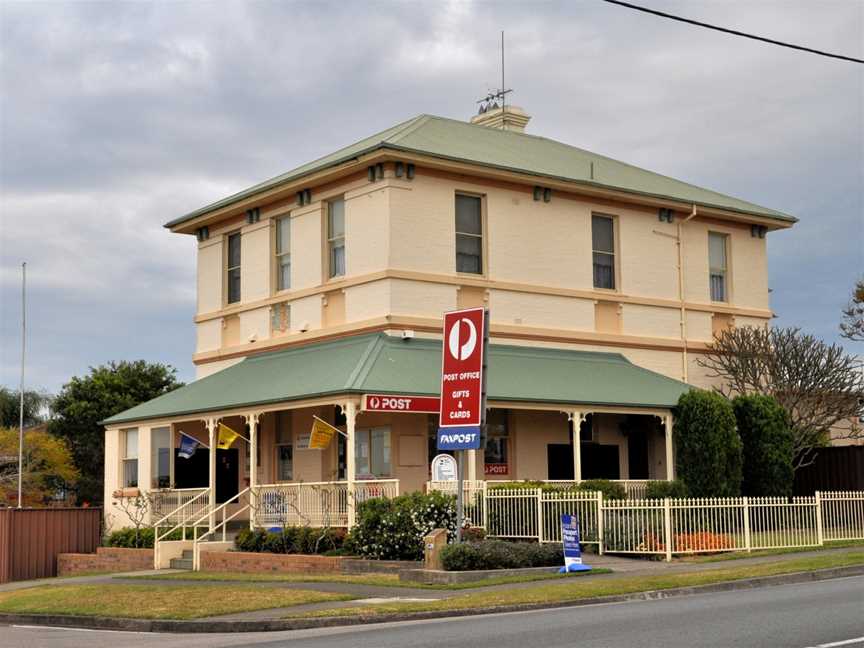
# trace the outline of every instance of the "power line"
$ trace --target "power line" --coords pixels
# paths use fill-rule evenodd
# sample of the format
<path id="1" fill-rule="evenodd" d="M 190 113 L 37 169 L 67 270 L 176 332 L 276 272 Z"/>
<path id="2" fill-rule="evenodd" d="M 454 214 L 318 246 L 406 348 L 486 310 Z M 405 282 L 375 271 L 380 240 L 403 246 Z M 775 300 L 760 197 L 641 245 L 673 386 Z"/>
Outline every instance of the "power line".
<path id="1" fill-rule="evenodd" d="M 823 51 L 807 47 L 767 38 L 682 17 L 618 0 L 602 0 L 602 1 L 673 20 L 721 32 L 784 47 L 827 57 L 848 61 L 855 63 L 864 64 L 864 59 L 861 59 Z"/>

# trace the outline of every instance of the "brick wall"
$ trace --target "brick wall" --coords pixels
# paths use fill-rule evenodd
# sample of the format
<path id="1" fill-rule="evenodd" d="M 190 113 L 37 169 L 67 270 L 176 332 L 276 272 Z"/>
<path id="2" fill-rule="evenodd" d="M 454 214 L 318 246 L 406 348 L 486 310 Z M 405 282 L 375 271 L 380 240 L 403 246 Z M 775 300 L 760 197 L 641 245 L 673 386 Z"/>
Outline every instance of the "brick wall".
<path id="1" fill-rule="evenodd" d="M 271 572 L 313 574 L 336 574 L 341 573 L 342 557 L 335 556 L 331 557 L 314 555 L 257 553 L 249 552 L 202 552 L 200 558 L 200 571 L 247 573 L 262 573 Z"/>
<path id="2" fill-rule="evenodd" d="M 154 554 L 153 549 L 140 549 L 109 547 L 98 547 L 95 554 L 81 554 L 73 553 L 59 554 L 57 564 L 58 576 L 67 576 L 90 572 L 121 572 L 145 570 L 153 569 Z"/>

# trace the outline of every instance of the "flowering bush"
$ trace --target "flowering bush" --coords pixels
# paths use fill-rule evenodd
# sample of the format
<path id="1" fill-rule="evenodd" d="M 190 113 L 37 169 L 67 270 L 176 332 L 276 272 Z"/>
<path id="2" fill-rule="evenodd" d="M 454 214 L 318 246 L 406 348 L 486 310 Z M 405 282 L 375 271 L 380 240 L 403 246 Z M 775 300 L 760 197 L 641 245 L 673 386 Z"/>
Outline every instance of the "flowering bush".
<path id="1" fill-rule="evenodd" d="M 727 535 L 701 531 L 703 532 L 685 533 L 679 533 L 674 536 L 673 543 L 673 551 L 685 551 L 708 552 L 730 549 L 734 548 L 734 541 Z"/>
<path id="2" fill-rule="evenodd" d="M 423 556 L 423 538 L 435 528 L 447 528 L 449 540 L 455 536 L 456 527 L 455 498 L 437 491 L 425 494 L 415 492 L 392 499 L 375 498 L 359 503 L 357 509 L 356 525 L 349 535 L 348 546 L 353 553 L 368 558 L 398 560 L 421 560 Z"/>
<path id="3" fill-rule="evenodd" d="M 497 540 L 485 540 L 478 542 L 471 542 L 449 545 L 442 550 L 441 557 L 444 569 L 450 571 L 502 569 L 563 565 L 563 549 L 561 544 L 541 544 L 529 542 L 508 542 Z"/>

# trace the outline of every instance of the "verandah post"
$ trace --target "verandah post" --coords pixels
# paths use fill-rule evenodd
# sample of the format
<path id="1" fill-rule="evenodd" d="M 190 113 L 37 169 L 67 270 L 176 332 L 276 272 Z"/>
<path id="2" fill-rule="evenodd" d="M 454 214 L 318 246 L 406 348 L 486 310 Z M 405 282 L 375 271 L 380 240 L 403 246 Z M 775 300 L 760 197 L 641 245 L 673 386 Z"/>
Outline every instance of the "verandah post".
<path id="1" fill-rule="evenodd" d="M 208 477 L 208 508 L 209 512 L 208 521 L 208 530 L 213 531 L 215 524 L 215 494 L 216 472 L 216 428 L 217 426 L 216 419 L 210 418 L 205 421 L 209 436 Z"/>
<path id="2" fill-rule="evenodd" d="M 256 525 L 256 513 L 258 504 L 257 499 L 257 450 L 259 419 L 259 414 L 253 413 L 246 416 L 249 427 L 250 475 L 249 508 L 249 523 L 250 529 L 254 529 Z"/>
<path id="3" fill-rule="evenodd" d="M 348 528 L 351 529 L 355 525 L 356 519 L 355 487 L 356 477 L 355 433 L 356 403 L 350 400 L 345 403 L 346 429 L 346 468 L 347 490 L 347 520 Z"/>

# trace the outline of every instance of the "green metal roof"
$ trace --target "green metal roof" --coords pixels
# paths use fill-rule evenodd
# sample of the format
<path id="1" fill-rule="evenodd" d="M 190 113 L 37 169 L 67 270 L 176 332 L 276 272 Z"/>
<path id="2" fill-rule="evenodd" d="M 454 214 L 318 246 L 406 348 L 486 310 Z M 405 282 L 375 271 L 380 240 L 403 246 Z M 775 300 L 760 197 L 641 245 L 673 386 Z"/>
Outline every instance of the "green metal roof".
<path id="1" fill-rule="evenodd" d="M 165 226 L 172 227 L 213 210 L 227 206 L 265 190 L 321 170 L 341 164 L 377 149 L 388 149 L 425 155 L 604 188 L 766 217 L 792 223 L 798 220 L 784 213 L 693 185 L 550 139 L 527 134 L 497 129 L 430 115 L 420 115 L 326 156 L 168 222 Z"/>
<path id="2" fill-rule="evenodd" d="M 384 393 L 438 396 L 439 391 L 442 341 L 416 338 L 407 341 L 380 333 L 362 335 L 250 357 L 230 367 L 111 417 L 102 422 L 107 425 L 246 407 L 341 394 Z M 487 393 L 489 400 L 638 407 L 672 408 L 689 385 L 637 366 L 619 354 L 491 344 L 488 356 Z"/>

